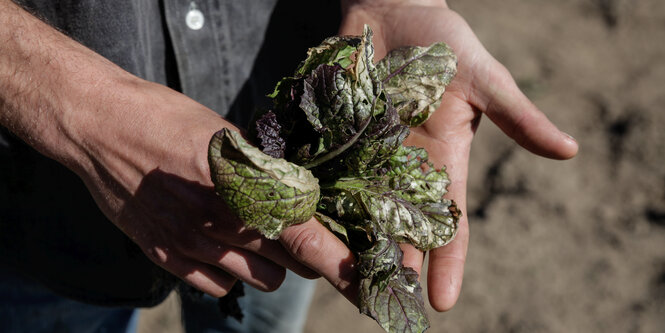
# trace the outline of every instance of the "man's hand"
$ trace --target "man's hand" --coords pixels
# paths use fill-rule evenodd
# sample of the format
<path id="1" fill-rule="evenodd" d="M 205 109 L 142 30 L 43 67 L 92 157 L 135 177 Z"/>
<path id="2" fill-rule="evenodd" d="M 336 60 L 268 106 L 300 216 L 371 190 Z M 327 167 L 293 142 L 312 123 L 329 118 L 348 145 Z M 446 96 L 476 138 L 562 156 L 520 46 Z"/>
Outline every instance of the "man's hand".
<path id="1" fill-rule="evenodd" d="M 466 188 L 469 154 L 472 139 L 482 114 L 486 115 L 509 136 L 519 144 L 533 153 L 550 158 L 567 159 L 576 155 L 578 147 L 572 138 L 558 130 L 528 99 L 519 89 L 508 71 L 486 51 L 465 21 L 456 13 L 448 8 L 445 1 L 429 0 L 395 1 L 389 0 L 351 0 L 343 2 L 343 18 L 340 34 L 361 34 L 363 24 L 369 24 L 374 31 L 374 42 L 377 59 L 381 59 L 387 52 L 400 46 L 415 45 L 423 46 L 442 41 L 450 45 L 458 56 L 458 73 L 444 95 L 440 108 L 423 126 L 413 129 L 406 143 L 426 148 L 433 163 L 438 167 L 445 164 L 451 180 L 448 197 L 455 200 L 462 211 L 466 214 Z M 447 311 L 456 303 L 461 287 L 469 234 L 467 218 L 463 217 L 460 221 L 459 229 L 456 239 L 446 246 L 430 252 L 427 283 L 430 303 L 437 311 Z M 405 265 L 413 267 L 419 272 L 423 263 L 423 254 L 411 247 L 405 247 Z"/>
<path id="2" fill-rule="evenodd" d="M 269 240 L 248 229 L 229 212 L 214 192 L 207 160 L 208 143 L 214 133 L 224 127 L 236 129 L 211 110 L 175 91 L 137 78 L 38 20 L 8 0 L 0 0 L 0 56 L 0 123 L 40 152 L 64 164 L 79 175 L 107 217 L 141 247 L 153 261 L 197 288 L 213 296 L 224 296 L 238 278 L 261 290 L 273 290 L 282 283 L 286 267 L 306 277 L 323 275 L 340 289 L 352 291 L 347 281 L 354 281 L 353 256 L 344 245 L 321 225 L 313 221 L 287 229 L 280 241 Z"/>

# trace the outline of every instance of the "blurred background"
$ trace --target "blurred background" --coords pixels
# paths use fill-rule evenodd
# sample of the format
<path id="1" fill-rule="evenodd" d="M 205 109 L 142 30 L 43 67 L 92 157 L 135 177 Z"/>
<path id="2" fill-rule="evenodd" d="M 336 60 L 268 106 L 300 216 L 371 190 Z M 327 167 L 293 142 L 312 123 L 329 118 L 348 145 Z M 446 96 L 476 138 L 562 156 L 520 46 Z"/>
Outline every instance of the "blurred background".
<path id="1" fill-rule="evenodd" d="M 575 137 L 580 145 L 579 155 L 571 161 L 552 161 L 532 155 L 507 138 L 486 117 L 482 120 L 471 153 L 467 215 L 470 221 L 471 235 L 463 288 L 458 304 L 447 313 L 430 312 L 431 326 L 429 332 L 665 332 L 665 109 L 665 0 L 470 0 L 448 0 L 449 5 L 466 19 L 489 51 L 509 69 L 527 95 L 558 126 Z M 320 281 L 306 328 L 307 333 L 383 332 L 373 320 L 363 316 L 324 281 Z M 145 311 L 141 325 L 145 332 L 178 331 L 177 300 L 171 298 L 160 307 Z"/>

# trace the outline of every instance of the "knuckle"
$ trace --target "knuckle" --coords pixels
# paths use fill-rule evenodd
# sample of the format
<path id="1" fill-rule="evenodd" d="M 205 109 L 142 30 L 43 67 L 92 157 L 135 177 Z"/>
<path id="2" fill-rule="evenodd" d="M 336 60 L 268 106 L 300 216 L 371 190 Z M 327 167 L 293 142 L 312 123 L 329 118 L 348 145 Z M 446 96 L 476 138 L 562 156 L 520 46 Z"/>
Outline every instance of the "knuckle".
<path id="1" fill-rule="evenodd" d="M 199 252 L 200 246 L 199 247 L 200 242 L 196 238 L 198 237 L 182 237 L 174 244 L 179 252 L 187 256 L 194 255 Z"/>
<path id="2" fill-rule="evenodd" d="M 317 261 L 322 256 L 323 239 L 322 235 L 314 230 L 307 228 L 301 228 L 288 244 L 288 249 L 295 258 L 306 263 L 312 263 Z"/>

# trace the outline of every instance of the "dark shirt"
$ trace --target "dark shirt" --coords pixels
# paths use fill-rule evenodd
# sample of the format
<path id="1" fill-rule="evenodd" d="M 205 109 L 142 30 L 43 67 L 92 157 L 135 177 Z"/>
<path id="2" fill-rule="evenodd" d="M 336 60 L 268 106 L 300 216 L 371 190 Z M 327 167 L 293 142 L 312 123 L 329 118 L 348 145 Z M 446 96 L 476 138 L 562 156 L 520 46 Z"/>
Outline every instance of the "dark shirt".
<path id="1" fill-rule="evenodd" d="M 245 126 L 256 109 L 267 106 L 266 95 L 281 76 L 289 75 L 304 56 L 307 48 L 318 44 L 323 38 L 335 34 L 339 23 L 339 5 L 336 1 L 252 0 L 183 1 L 179 0 L 72 0 L 66 1 L 26 0 L 18 2 L 31 12 L 66 34 L 139 77 L 166 85 L 180 91 L 214 110 L 240 126 Z M 144 256 L 140 249 L 113 225 L 99 210 L 81 180 L 66 168 L 34 151 L 4 128 L 0 128 L 0 268 L 33 279 L 66 296 L 91 303 L 113 305 L 149 306 L 161 301 L 174 285 L 175 279 Z"/>

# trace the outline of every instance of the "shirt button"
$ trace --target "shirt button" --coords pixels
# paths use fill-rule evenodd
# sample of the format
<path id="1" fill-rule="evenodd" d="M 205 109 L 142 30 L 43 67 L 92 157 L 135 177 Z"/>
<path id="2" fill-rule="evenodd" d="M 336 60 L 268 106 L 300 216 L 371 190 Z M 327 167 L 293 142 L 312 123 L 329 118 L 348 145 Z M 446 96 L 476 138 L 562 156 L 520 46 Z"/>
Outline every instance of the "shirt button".
<path id="1" fill-rule="evenodd" d="M 185 20 L 188 27 L 193 30 L 199 30 L 203 27 L 205 20 L 202 12 L 199 10 L 194 2 L 191 2 L 189 10 L 186 15 Z"/>

